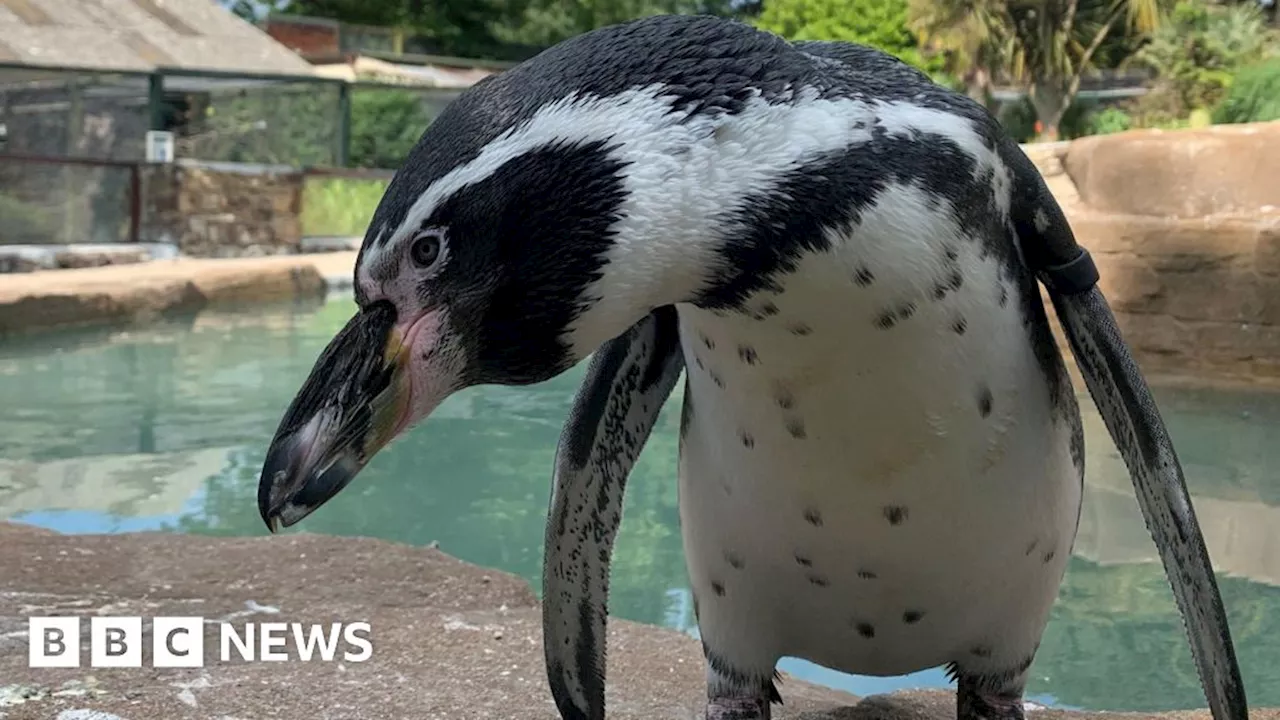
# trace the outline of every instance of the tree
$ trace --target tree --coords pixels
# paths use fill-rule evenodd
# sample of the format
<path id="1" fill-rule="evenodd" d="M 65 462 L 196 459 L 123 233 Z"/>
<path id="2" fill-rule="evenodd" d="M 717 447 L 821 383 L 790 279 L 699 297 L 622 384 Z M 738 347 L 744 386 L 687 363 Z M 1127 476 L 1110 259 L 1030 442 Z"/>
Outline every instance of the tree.
<path id="1" fill-rule="evenodd" d="M 762 12 L 755 22 L 756 26 L 794 41 L 831 40 L 854 42 L 880 49 L 928 72 L 937 72 L 943 69 L 943 59 L 921 54 L 917 37 L 908 27 L 908 0 L 861 0 L 855 3 L 848 0 L 766 0 Z"/>
<path id="2" fill-rule="evenodd" d="M 1035 109 L 1043 139 L 1057 140 L 1062 119 L 1077 94 L 1083 74 L 1093 68 L 1096 56 L 1108 38 L 1125 30 L 1145 34 L 1157 27 L 1161 13 L 1160 0 L 918 0 L 913 3 L 913 26 L 933 37 L 948 38 L 955 46 L 974 49 L 971 62 L 986 64 L 989 74 L 1003 74 L 1026 90 Z"/>
<path id="3" fill-rule="evenodd" d="M 744 6 L 732 0 L 529 0 L 517 17 L 507 20 L 498 20 L 491 26 L 496 36 L 509 42 L 546 47 L 575 35 L 605 26 L 643 17 L 664 14 L 707 14 L 723 16 L 741 16 L 751 11 L 750 3 Z"/>
<path id="4" fill-rule="evenodd" d="M 1001 39 L 992 34 L 992 28 L 978 15 L 971 15 L 954 23 L 944 22 L 935 26 L 932 15 L 940 8 L 935 0 L 909 0 L 909 26 L 919 32 L 922 43 L 942 60 L 945 71 L 959 79 L 969 97 L 991 109 L 993 104 L 994 69 L 1000 67 Z"/>

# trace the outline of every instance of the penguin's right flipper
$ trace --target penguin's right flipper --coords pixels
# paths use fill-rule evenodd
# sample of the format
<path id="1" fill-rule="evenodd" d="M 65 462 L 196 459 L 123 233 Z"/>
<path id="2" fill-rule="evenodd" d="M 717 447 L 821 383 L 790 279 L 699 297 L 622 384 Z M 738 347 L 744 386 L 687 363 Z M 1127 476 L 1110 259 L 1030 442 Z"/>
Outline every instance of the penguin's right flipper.
<path id="1" fill-rule="evenodd" d="M 604 344 L 593 354 L 557 448 L 554 484 L 545 537 L 543 577 L 543 623 L 546 669 L 555 704 L 564 720 L 603 720 L 605 711 L 605 650 L 609 575 L 613 542 L 620 523 L 626 480 L 684 367 L 676 307 L 668 305 L 655 309 L 620 336 Z"/>
<path id="2" fill-rule="evenodd" d="M 1130 473 L 1145 521 L 1158 549 L 1186 629 L 1206 699 L 1215 720 L 1245 720 L 1248 716 L 1246 697 L 1221 596 L 1185 482 L 1184 473 L 1150 390 L 1121 334 L 1109 305 L 1097 285 L 1098 271 L 1089 253 L 1077 244 L 1064 216 L 1036 174 L 1025 182 L 1039 184 L 1039 224 L 1025 216 L 1017 223 L 1024 251 L 1046 288 L 1090 393 Z"/>

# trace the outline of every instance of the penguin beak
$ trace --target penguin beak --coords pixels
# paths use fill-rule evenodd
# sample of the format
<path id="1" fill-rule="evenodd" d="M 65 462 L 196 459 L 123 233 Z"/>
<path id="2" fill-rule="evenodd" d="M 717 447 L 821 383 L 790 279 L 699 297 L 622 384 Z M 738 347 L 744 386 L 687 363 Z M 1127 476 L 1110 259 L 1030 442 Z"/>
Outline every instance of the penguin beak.
<path id="1" fill-rule="evenodd" d="M 368 306 L 350 320 L 324 350 L 284 416 L 269 447 L 259 480 L 258 505 L 262 518 L 272 532 L 298 523 L 346 487 L 374 455 L 437 405 L 447 393 L 431 391 L 449 385 L 449 374 L 426 359 L 415 365 L 414 357 L 439 357 L 440 353 L 414 353 L 415 344 L 435 344 L 439 338 L 439 312 L 426 312 L 406 322 L 397 322 L 395 309 L 386 303 Z M 414 376 L 429 375 L 429 382 L 414 382 Z M 415 385 L 428 391 L 415 397 Z"/>

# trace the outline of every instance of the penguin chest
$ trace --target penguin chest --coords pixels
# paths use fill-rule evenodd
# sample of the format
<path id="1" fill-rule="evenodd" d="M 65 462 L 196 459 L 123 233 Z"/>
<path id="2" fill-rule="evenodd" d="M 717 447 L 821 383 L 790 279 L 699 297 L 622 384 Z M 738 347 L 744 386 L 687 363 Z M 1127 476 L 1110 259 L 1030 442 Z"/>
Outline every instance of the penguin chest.
<path id="1" fill-rule="evenodd" d="M 769 667 L 780 656 L 799 656 L 845 672 L 898 674 L 943 664 L 977 648 L 1019 660 L 1037 643 L 1074 539 L 1080 499 L 1080 476 L 1070 448 L 1077 409 L 1057 407 L 1022 313 L 1008 297 L 1017 291 L 998 280 L 951 288 L 952 302 L 929 302 L 901 281 L 878 296 L 859 283 L 856 267 L 849 290 L 821 283 L 752 298 L 745 313 L 717 314 L 682 306 L 681 331 L 687 370 L 680 464 L 681 517 L 686 551 L 703 636 L 718 653 Z"/>

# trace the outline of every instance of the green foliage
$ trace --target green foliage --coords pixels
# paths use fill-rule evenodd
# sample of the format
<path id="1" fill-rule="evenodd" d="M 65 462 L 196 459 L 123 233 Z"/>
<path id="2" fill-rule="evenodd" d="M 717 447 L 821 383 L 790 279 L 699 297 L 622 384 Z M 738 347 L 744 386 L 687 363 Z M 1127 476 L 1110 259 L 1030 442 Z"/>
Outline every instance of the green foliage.
<path id="1" fill-rule="evenodd" d="M 1128 113 L 1118 107 L 1107 107 L 1100 111 L 1089 115 L 1087 119 L 1087 135 L 1102 135 L 1123 132 L 1133 128 L 1133 119 Z"/>
<path id="2" fill-rule="evenodd" d="M 1127 32 L 1138 35 L 1157 26 L 1161 0 L 1075 0 L 1063 3 L 1040 0 L 910 0 L 910 27 L 921 33 L 931 46 L 948 51 L 951 71 L 964 78 L 972 95 L 995 78 L 1021 86 L 1027 91 L 1047 139 L 1057 139 L 1077 93 L 1083 73 L 1101 64 L 1114 65 L 1116 52 L 1125 46 L 1114 38 Z"/>
<path id="3" fill-rule="evenodd" d="M 1030 101 L 1024 98 L 1018 101 L 1002 103 L 995 112 L 996 117 L 1004 129 L 1016 142 L 1023 143 L 1031 141 L 1035 136 L 1036 112 Z"/>
<path id="4" fill-rule="evenodd" d="M 409 90 L 374 88 L 358 88 L 351 93 L 350 164 L 358 167 L 395 169 L 400 165 L 421 136 L 430 121 L 420 95 Z"/>
<path id="5" fill-rule="evenodd" d="M 1268 31 L 1262 14 L 1252 4 L 1208 5 L 1198 0 L 1180 0 L 1168 20 L 1152 34 L 1151 41 L 1134 55 L 1132 61 L 1156 71 L 1158 84 L 1138 105 L 1154 121 L 1186 117 L 1195 109 L 1212 107 L 1225 97 L 1240 66 L 1257 60 L 1267 47 Z"/>
<path id="6" fill-rule="evenodd" d="M 1213 121 L 1221 123 L 1238 123 L 1280 120 L 1280 57 L 1252 65 L 1241 70 L 1236 77 L 1226 97 L 1213 111 Z"/>
<path id="7" fill-rule="evenodd" d="M 306 180 L 303 191 L 301 220 L 303 236 L 363 236 L 387 186 L 387 181 L 326 177 L 311 177 Z"/>
<path id="8" fill-rule="evenodd" d="M 744 9 L 732 0 L 525 0 L 524 6 L 513 15 L 497 19 L 489 27 L 497 39 L 510 43 L 545 47 L 592 29 L 633 19 L 661 14 L 709 14 L 729 17 L 741 15 Z"/>
<path id="9" fill-rule="evenodd" d="M 58 235 L 48 211 L 7 194 L 0 193 L 0 225 L 4 226 L 0 234 L 0 244 L 45 244 Z"/>
<path id="10" fill-rule="evenodd" d="M 844 0 L 768 0 L 761 15 L 755 21 L 756 26 L 792 40 L 833 40 L 854 42 L 874 47 L 889 53 L 927 72 L 937 73 L 943 70 L 942 57 L 925 56 L 920 52 L 918 39 L 907 26 L 908 14 L 908 0 L 865 0 L 855 3 Z"/>
<path id="11" fill-rule="evenodd" d="M 298 82 L 249 88 L 219 89 L 205 96 L 192 95 L 192 103 L 180 125 L 178 147 L 180 156 L 219 161 L 288 165 L 296 167 L 334 165 L 339 104 L 338 89 L 331 83 Z"/>
<path id="12" fill-rule="evenodd" d="M 1027 143 L 1036 140 L 1037 135 L 1035 126 L 1038 118 L 1035 107 L 1029 98 L 1024 97 L 1015 101 L 1002 103 L 995 112 L 996 118 L 1008 134 L 1019 143 Z M 1060 122 L 1061 139 L 1069 139 L 1089 134 L 1089 120 L 1093 112 L 1093 103 L 1077 101 L 1070 106 L 1064 114 Z"/>

